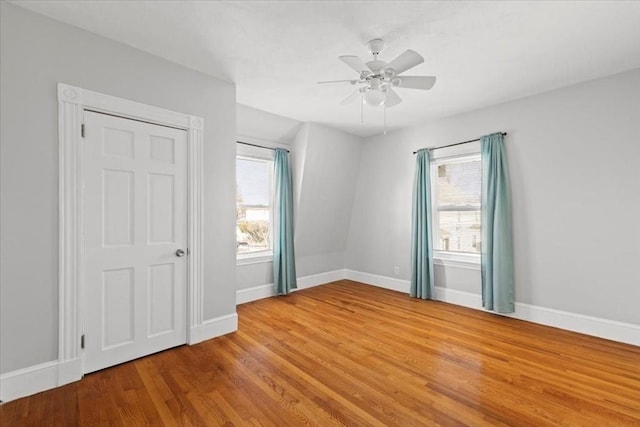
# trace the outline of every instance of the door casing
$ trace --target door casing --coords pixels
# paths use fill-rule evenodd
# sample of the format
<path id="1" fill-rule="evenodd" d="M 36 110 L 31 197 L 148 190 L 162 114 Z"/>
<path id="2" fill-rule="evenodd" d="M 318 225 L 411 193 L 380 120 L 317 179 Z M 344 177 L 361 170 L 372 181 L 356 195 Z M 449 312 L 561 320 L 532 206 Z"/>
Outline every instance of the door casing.
<path id="1" fill-rule="evenodd" d="M 202 286 L 203 266 L 202 249 L 203 245 L 202 230 L 203 215 L 202 162 L 203 118 L 176 112 L 59 83 L 58 87 L 59 175 L 59 310 L 58 386 L 80 379 L 83 375 L 81 337 L 83 333 L 84 309 L 83 265 L 84 261 L 83 226 L 83 144 L 82 127 L 84 110 L 89 109 L 98 112 L 185 130 L 187 134 L 187 243 L 189 256 L 187 262 L 187 344 L 195 344 L 203 339 L 197 329 L 203 325 L 203 303 Z"/>

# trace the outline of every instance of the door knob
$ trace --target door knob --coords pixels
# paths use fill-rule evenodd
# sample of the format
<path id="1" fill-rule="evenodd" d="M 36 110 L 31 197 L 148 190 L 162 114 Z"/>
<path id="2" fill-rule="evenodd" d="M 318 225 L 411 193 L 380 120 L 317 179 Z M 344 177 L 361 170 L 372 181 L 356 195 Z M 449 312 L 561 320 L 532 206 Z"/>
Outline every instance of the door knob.
<path id="1" fill-rule="evenodd" d="M 177 257 L 183 257 L 185 255 L 185 251 L 181 249 L 178 249 L 175 253 Z"/>

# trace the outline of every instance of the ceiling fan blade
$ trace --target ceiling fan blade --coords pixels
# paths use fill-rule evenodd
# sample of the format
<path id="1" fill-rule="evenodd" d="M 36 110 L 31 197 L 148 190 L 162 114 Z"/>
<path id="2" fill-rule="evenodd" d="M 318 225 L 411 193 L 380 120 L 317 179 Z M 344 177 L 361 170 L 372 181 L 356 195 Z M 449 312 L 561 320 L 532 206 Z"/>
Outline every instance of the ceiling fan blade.
<path id="1" fill-rule="evenodd" d="M 391 68 L 395 71 L 396 75 L 401 73 L 407 70 L 424 62 L 424 58 L 416 52 L 411 49 L 407 50 L 392 61 L 387 65 L 387 68 Z"/>
<path id="2" fill-rule="evenodd" d="M 340 105 L 346 105 L 351 103 L 357 100 L 361 95 L 360 90 L 356 90 L 350 95 L 344 99 L 340 102 Z"/>
<path id="3" fill-rule="evenodd" d="M 346 56 L 341 56 L 338 58 L 346 64 L 359 73 L 366 72 L 370 72 L 369 68 L 365 64 L 359 57 L 355 56 L 348 55 Z"/>
<path id="4" fill-rule="evenodd" d="M 316 83 L 318 84 L 337 83 L 346 83 L 355 84 L 359 82 L 359 80 L 335 80 L 333 81 L 321 81 Z"/>
<path id="5" fill-rule="evenodd" d="M 431 89 L 434 85 L 436 81 L 436 77 L 432 76 L 399 76 L 395 78 L 400 82 L 393 87 L 427 90 Z"/>
<path id="6" fill-rule="evenodd" d="M 384 103 L 387 108 L 390 108 L 402 102 L 402 100 L 397 94 L 397 93 L 390 88 L 387 88 L 386 92 L 385 93 L 385 101 Z"/>

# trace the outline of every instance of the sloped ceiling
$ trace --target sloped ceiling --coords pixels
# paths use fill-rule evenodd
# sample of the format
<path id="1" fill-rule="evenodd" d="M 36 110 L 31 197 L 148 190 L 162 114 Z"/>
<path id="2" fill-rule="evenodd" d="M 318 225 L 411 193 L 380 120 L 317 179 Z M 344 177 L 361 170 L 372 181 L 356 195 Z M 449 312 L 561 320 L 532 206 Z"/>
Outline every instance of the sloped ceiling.
<path id="1" fill-rule="evenodd" d="M 315 121 L 362 137 L 377 134 L 383 130 L 383 109 L 365 106 L 363 124 L 359 103 L 340 107 L 339 102 L 354 90 L 350 85 L 317 85 L 316 81 L 354 78 L 357 74 L 337 59 L 339 55 L 355 54 L 366 60 L 370 58 L 365 45 L 371 38 L 383 38 L 388 46 L 379 57 L 388 62 L 406 49 L 412 49 L 423 55 L 427 61 L 404 74 L 411 75 L 435 75 L 439 80 L 430 92 L 397 89 L 404 102 L 386 112 L 390 130 L 515 99 L 634 68 L 640 67 L 640 2 L 632 1 L 468 1 L 349 1 L 73 1 L 13 1 L 18 5 L 121 42 L 219 78 L 236 82 L 238 103 L 301 121 Z"/>

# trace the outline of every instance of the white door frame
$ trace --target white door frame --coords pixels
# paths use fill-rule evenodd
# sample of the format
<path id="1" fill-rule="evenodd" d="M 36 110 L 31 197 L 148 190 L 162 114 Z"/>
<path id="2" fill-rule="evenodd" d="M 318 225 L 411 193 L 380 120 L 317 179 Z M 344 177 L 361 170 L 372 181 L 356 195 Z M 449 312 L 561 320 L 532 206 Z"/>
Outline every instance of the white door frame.
<path id="1" fill-rule="evenodd" d="M 187 225 L 188 229 L 187 292 L 187 344 L 198 342 L 197 328 L 203 324 L 202 271 L 202 221 L 202 158 L 203 118 L 196 117 L 59 83 L 58 90 L 59 166 L 59 310 L 58 386 L 81 379 L 83 373 L 81 343 L 84 316 L 83 277 L 84 250 L 83 221 L 83 141 L 81 129 L 85 109 L 142 121 L 183 129 L 187 132 Z"/>

